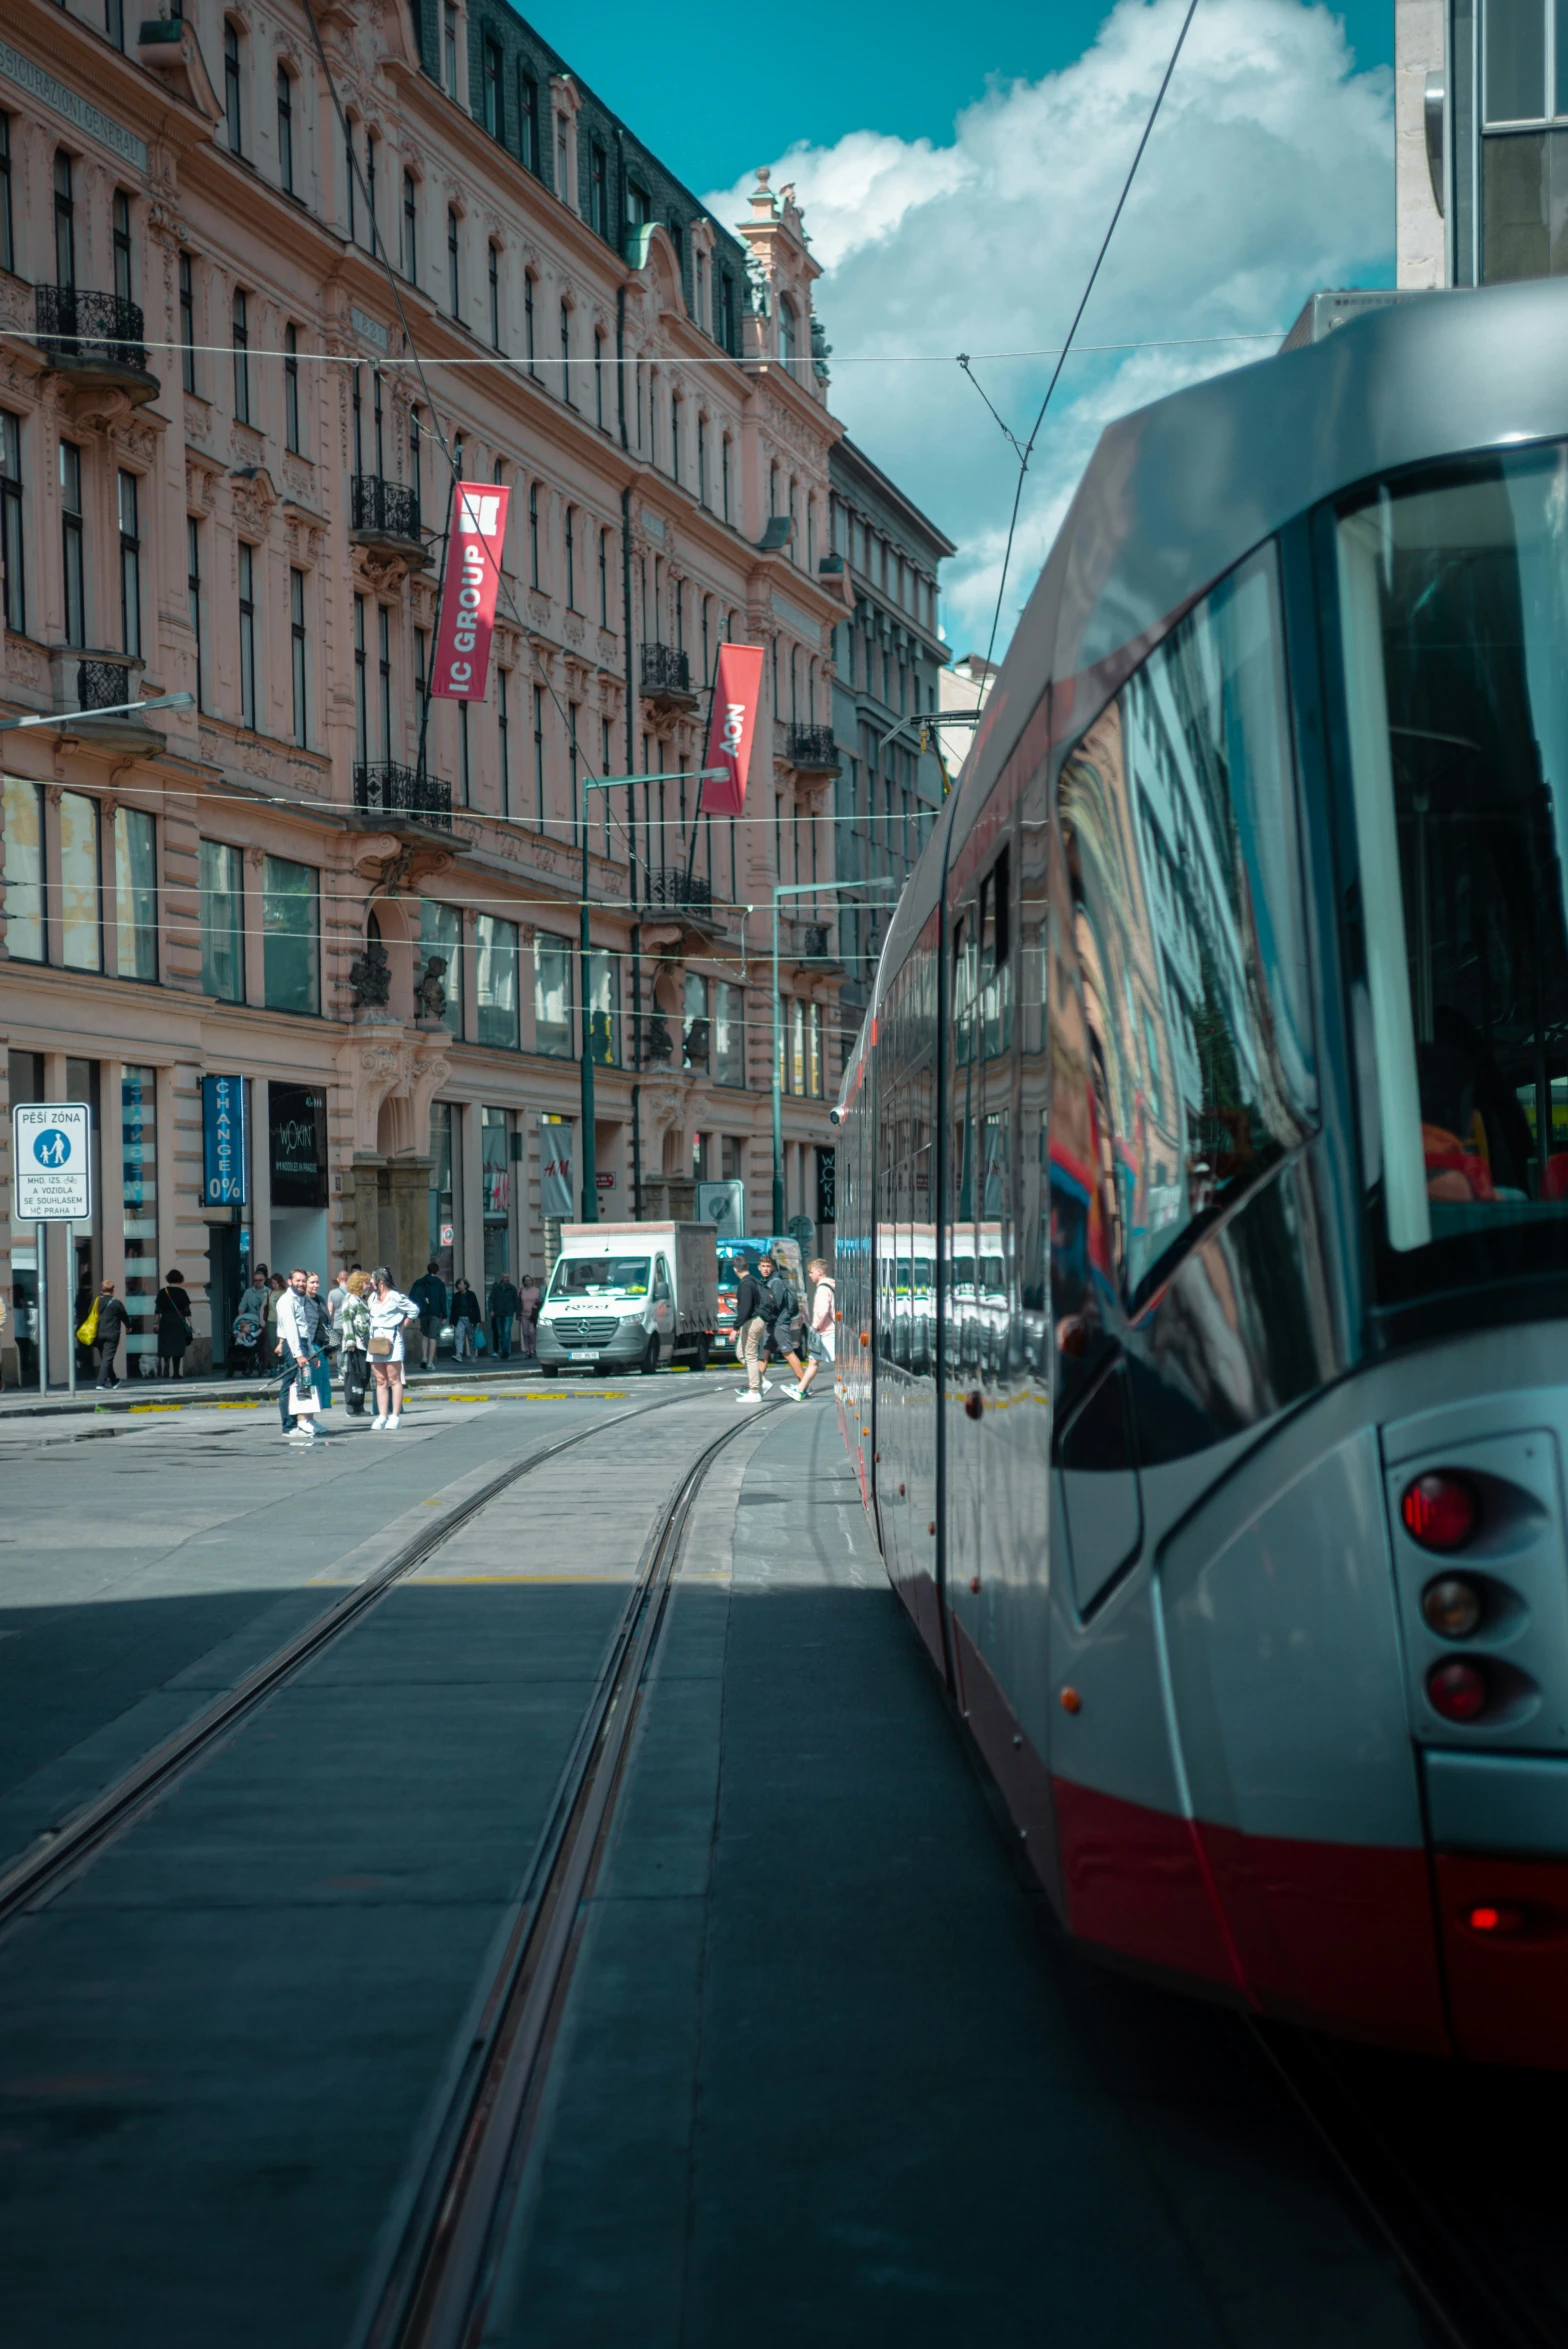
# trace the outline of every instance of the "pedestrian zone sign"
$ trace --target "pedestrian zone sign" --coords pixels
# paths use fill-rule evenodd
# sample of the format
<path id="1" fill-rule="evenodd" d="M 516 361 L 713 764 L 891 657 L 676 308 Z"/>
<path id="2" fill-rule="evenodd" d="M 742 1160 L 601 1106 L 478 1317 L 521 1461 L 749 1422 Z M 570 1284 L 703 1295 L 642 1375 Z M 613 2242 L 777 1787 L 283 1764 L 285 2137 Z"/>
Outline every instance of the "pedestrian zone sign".
<path id="1" fill-rule="evenodd" d="M 35 1103 L 18 1105 L 13 1112 L 12 1157 L 15 1219 L 21 1223 L 85 1221 L 91 1217 L 91 1115 L 87 1104 Z"/>

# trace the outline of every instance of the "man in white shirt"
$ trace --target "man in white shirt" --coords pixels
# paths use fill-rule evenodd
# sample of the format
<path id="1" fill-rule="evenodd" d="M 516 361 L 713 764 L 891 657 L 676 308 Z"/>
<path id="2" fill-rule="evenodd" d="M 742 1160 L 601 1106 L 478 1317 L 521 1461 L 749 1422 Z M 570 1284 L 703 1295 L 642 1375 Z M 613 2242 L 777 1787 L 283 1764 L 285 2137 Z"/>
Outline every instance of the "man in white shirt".
<path id="1" fill-rule="evenodd" d="M 312 1338 L 312 1316 L 306 1312 L 307 1273 L 298 1267 L 290 1273 L 288 1287 L 278 1296 L 276 1314 L 278 1337 L 277 1350 L 284 1358 L 284 1374 L 279 1393 L 280 1420 L 284 1437 L 302 1433 L 304 1440 L 317 1441 L 314 1419 L 307 1417 L 303 1431 L 293 1425 L 292 1396 L 299 1375 L 311 1376 Z"/>

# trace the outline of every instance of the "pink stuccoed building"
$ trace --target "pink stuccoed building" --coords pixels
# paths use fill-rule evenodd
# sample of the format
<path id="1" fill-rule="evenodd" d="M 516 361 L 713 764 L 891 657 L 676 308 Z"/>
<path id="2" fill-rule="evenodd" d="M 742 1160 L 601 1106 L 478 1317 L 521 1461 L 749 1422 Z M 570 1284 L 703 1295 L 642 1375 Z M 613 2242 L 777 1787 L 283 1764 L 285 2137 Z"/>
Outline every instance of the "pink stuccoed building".
<path id="1" fill-rule="evenodd" d="M 541 1170 L 578 1152 L 580 783 L 588 775 L 672 775 L 588 795 L 597 1171 L 606 1216 L 693 1212 L 696 1179 L 742 1181 L 748 1230 L 770 1222 L 771 894 L 775 881 L 833 881 L 831 644 L 849 606 L 829 510 L 826 375 L 812 316 L 813 262 L 791 192 L 760 180 L 743 223 L 713 219 L 514 14 L 493 2 L 335 0 L 312 20 L 293 0 L 188 0 L 184 15 L 143 21 L 134 0 L 24 0 L 0 36 L 0 509 L 6 713 L 86 710 L 182 691 L 195 705 L 5 734 L 0 998 L 9 1101 L 87 1100 L 97 1129 L 94 1217 L 48 1239 L 50 1354 L 60 1378 L 77 1296 L 107 1275 L 131 1305 L 133 1370 L 154 1358 L 153 1292 L 178 1267 L 195 1304 L 194 1368 L 219 1360 L 247 1271 L 387 1260 L 407 1283 L 432 1259 L 477 1285 L 547 1267 L 564 1198 Z M 782 927 L 787 1214 L 830 1215 L 836 901 L 797 899 Z M 512 491 L 489 700 L 469 708 L 424 698 L 452 469 Z M 725 638 L 765 646 L 767 705 L 741 821 L 697 817 L 709 678 Z M 36 1377 L 34 1229 L 0 1221 L 8 1381 Z"/>

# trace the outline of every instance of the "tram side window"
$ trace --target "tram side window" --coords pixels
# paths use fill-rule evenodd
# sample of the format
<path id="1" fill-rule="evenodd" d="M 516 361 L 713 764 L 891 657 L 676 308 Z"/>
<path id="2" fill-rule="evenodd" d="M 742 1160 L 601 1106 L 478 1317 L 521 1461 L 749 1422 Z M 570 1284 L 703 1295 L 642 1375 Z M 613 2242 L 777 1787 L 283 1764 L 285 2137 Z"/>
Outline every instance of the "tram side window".
<path id="1" fill-rule="evenodd" d="M 1316 1103 L 1293 771 L 1288 739 L 1274 555 L 1268 548 L 1239 567 L 1165 640 L 1065 760 L 1059 787 L 1087 1052 L 1078 1072 L 1091 1165 L 1099 1180 L 1106 1254 L 1134 1304 L 1166 1269 L 1171 1252 L 1305 1136 Z"/>

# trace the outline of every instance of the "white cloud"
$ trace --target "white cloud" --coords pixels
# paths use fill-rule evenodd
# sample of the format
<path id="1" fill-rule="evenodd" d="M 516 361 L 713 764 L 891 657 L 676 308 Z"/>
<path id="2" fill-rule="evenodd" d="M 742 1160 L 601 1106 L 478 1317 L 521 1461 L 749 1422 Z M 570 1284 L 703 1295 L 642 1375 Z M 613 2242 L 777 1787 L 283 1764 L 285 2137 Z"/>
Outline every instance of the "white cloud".
<path id="1" fill-rule="evenodd" d="M 1049 364 L 979 355 L 1050 348 L 1065 335 L 1174 42 L 1186 0 L 1120 0 L 1081 59 L 1038 82 L 999 83 L 958 117 L 950 145 L 857 130 L 827 149 L 798 145 L 773 163 L 773 186 L 793 180 L 823 274 L 816 306 L 837 351 L 831 400 L 852 434 L 960 545 L 947 570 L 947 634 L 957 651 L 987 640 L 1016 472 L 1011 450 L 952 360 L 966 350 L 994 403 L 1023 437 L 1042 397 Z M 1068 360 L 1025 487 L 1001 640 L 1028 592 L 1099 431 L 1108 420 L 1199 376 L 1266 352 L 1267 343 L 1094 354 L 1087 346 L 1282 328 L 1318 286 L 1387 281 L 1393 233 L 1392 77 L 1386 69 L 1356 73 L 1340 19 L 1301 0 L 1202 0 L 1079 336 L 1084 353 Z M 750 179 L 707 200 L 721 218 L 744 218 Z"/>

